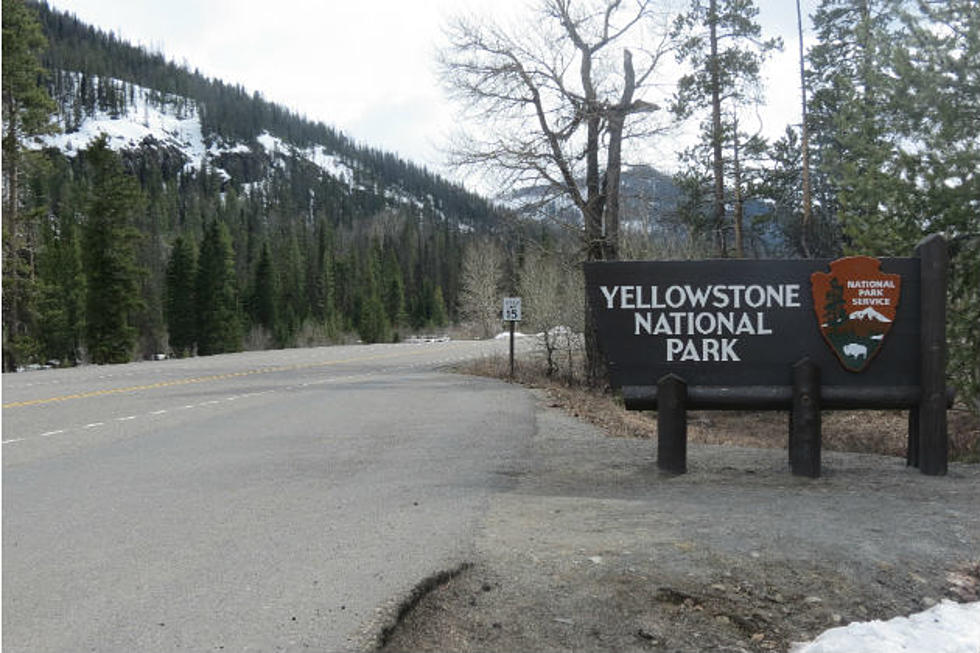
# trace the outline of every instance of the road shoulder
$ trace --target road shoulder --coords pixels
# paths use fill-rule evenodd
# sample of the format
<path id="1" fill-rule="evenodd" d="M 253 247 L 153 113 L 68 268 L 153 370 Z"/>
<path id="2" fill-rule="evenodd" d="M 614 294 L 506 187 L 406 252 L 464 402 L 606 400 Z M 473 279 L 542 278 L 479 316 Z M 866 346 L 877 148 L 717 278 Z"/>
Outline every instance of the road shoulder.
<path id="1" fill-rule="evenodd" d="M 854 621 L 910 614 L 944 598 L 976 600 L 980 539 L 980 466 L 952 464 L 946 477 L 925 477 L 895 457 L 825 452 L 821 479 L 800 479 L 789 474 L 786 450 L 690 445 L 688 475 L 672 477 L 656 471 L 654 441 L 612 438 L 552 407 L 538 394 L 536 437 L 515 489 L 495 496 L 478 537 L 473 565 L 432 588 L 390 633 L 385 651 L 437 651 L 568 650 L 623 651 L 785 650 L 790 642 L 809 639 L 825 629 Z"/>

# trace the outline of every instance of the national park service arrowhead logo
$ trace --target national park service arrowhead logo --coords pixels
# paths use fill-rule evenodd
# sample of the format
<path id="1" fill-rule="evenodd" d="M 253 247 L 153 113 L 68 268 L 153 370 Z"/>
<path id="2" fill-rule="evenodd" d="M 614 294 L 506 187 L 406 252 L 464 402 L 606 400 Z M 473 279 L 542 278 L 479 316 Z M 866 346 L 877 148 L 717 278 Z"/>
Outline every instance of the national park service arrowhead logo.
<path id="1" fill-rule="evenodd" d="M 839 259 L 830 264 L 830 272 L 816 272 L 811 275 L 811 282 L 814 308 L 822 336 L 834 352 L 845 369 L 854 372 L 862 372 L 878 352 L 895 319 L 900 296 L 901 278 L 900 274 L 887 274 L 880 271 L 881 261 L 864 255 Z"/>

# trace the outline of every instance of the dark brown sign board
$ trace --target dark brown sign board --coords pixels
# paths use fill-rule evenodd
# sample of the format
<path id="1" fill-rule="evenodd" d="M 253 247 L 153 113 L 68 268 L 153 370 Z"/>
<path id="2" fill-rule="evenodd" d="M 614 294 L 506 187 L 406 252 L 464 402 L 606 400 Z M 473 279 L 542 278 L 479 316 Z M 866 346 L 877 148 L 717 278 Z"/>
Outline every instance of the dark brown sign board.
<path id="1" fill-rule="evenodd" d="M 816 375 L 818 382 L 805 400 L 818 408 L 910 408 L 909 463 L 919 464 L 920 405 L 941 393 L 943 416 L 940 434 L 930 434 L 930 440 L 941 439 L 945 448 L 945 404 L 949 401 L 945 387 L 945 242 L 938 235 L 922 241 L 915 257 L 794 260 L 715 260 L 652 262 L 606 262 L 585 264 L 586 293 L 613 388 L 621 388 L 628 409 L 660 409 L 663 380 L 683 383 L 683 408 L 792 409 L 805 380 Z M 945 473 L 946 448 L 925 456 L 931 460 L 924 473 Z M 808 376 L 796 368 L 803 362 L 815 371 Z"/>
<path id="2" fill-rule="evenodd" d="M 829 269 L 830 261 L 722 260 L 660 262 L 618 262 L 586 264 L 586 279 L 592 308 L 607 361 L 612 387 L 647 385 L 669 372 L 684 378 L 689 386 L 792 386 L 792 365 L 807 355 L 822 369 L 825 384 L 847 386 L 875 385 L 916 386 L 919 368 L 919 337 L 917 313 L 920 290 L 918 259 L 882 259 L 882 269 L 902 275 L 902 295 L 894 325 L 872 365 L 859 375 L 843 367 L 823 339 L 815 314 L 809 278 L 813 272 Z"/>

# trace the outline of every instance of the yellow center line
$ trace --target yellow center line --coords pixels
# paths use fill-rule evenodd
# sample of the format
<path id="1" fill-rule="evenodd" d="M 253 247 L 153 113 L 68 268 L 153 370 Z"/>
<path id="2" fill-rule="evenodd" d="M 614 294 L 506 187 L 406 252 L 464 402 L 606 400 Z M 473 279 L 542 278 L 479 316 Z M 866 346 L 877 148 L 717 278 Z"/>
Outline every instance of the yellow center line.
<path id="1" fill-rule="evenodd" d="M 354 363 L 426 353 L 426 349 L 417 351 L 382 354 L 339 360 L 269 367 L 198 377 L 194 377 L 160 382 L 149 384 L 106 389 L 74 394 L 14 402 L 2 404 L 3 409 L 15 408 L 88 398 L 150 390 L 174 386 L 209 382 L 253 375 L 313 368 L 349 363 Z"/>

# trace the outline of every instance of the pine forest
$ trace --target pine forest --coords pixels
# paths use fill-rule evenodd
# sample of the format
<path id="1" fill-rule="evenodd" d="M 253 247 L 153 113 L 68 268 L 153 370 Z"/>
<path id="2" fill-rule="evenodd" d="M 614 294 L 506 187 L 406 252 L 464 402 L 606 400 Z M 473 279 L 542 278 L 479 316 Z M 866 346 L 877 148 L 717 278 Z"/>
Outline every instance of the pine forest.
<path id="1" fill-rule="evenodd" d="M 354 335 L 365 342 L 391 341 L 406 333 L 442 328 L 455 319 L 462 246 L 469 234 L 491 229 L 499 217 L 491 203 L 393 155 L 362 147 L 325 125 L 308 121 L 245 91 L 186 70 L 42 5 L 4 0 L 4 175 L 6 203 L 4 209 L 4 365 L 6 370 L 29 363 L 121 362 L 167 352 L 209 354 L 252 348 L 330 342 Z M 177 121 L 197 120 L 208 157 L 190 161 L 186 151 L 150 136 L 126 149 L 111 148 L 105 135 L 63 149 L 23 147 L 30 136 L 55 132 L 70 138 L 87 118 L 103 115 L 110 119 L 133 114 L 145 123 L 165 114 Z M 292 150 L 330 151 L 330 163 L 341 172 L 333 176 Z M 29 89 L 8 98 L 8 74 Z M 270 153 L 258 143 L 262 137 L 274 141 Z"/>

